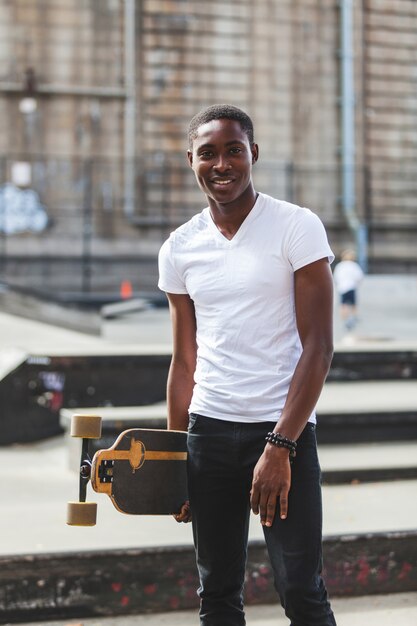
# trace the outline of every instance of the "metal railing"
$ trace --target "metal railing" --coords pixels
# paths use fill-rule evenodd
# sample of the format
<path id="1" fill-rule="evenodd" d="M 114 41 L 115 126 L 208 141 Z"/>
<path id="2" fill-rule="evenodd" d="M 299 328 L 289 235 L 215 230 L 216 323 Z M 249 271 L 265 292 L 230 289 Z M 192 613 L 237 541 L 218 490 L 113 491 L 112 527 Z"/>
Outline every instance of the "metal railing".
<path id="1" fill-rule="evenodd" d="M 128 215 L 125 210 L 124 161 L 120 159 L 45 158 L 34 158 L 28 163 L 30 182 L 23 188 L 15 184 L 13 178 L 20 160 L 0 156 L 0 264 L 3 280 L 17 284 L 47 290 L 54 275 L 54 283 L 64 289 L 88 293 L 108 289 L 102 267 L 106 269 L 109 284 L 113 268 L 121 264 L 133 266 L 145 258 L 150 265 L 155 264 L 157 249 L 171 230 L 188 219 L 205 205 L 205 200 L 184 158 L 169 158 L 159 152 L 135 161 L 134 213 Z M 308 207 L 317 212 L 327 227 L 342 229 L 346 226 L 341 205 L 340 190 L 341 172 L 337 166 L 296 165 L 292 163 L 259 162 L 254 169 L 255 186 L 266 193 Z M 372 240 L 372 227 L 379 221 L 386 223 L 417 224 L 416 198 L 417 184 L 417 171 L 370 171 L 364 166 L 355 170 L 358 200 L 356 211 L 368 228 Z"/>

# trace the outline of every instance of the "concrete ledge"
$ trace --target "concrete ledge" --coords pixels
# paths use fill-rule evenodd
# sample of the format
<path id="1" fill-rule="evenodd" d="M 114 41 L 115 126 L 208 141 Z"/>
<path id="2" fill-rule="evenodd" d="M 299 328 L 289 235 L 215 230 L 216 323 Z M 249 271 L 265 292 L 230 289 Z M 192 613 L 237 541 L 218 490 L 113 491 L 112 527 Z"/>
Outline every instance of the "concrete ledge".
<path id="1" fill-rule="evenodd" d="M 151 307 L 150 303 L 146 300 L 141 298 L 132 298 L 122 301 L 116 302 L 102 306 L 100 310 L 100 314 L 103 319 L 114 319 L 121 316 L 145 310 Z"/>
<path id="2" fill-rule="evenodd" d="M 417 479 L 417 440 L 412 440 L 397 442 L 392 441 L 362 444 L 355 443 L 351 444 L 319 445 L 319 456 L 322 470 L 323 484 L 328 485 L 340 485 L 348 483 L 378 482 L 385 481 Z"/>
<path id="3" fill-rule="evenodd" d="M 328 382 L 338 381 L 381 380 L 409 380 L 417 378 L 417 351 L 410 346 L 410 349 L 389 348 L 372 350 L 369 346 L 364 347 L 358 346 L 357 350 L 344 348 L 336 351 L 333 358 L 329 374 L 327 378 Z"/>
<path id="4" fill-rule="evenodd" d="M 31 293 L 20 288 L 13 288 L 0 292 L 0 303 L 3 312 L 17 315 L 17 316 L 60 327 L 94 335 L 101 335 L 101 318 L 97 311 L 91 310 L 83 310 L 69 305 L 38 297 Z"/>
<path id="5" fill-rule="evenodd" d="M 64 619 L 93 616 L 110 616 L 167 611 L 197 607 L 197 581 L 194 552 L 191 546 L 178 547 L 99 551 L 74 554 L 70 553 L 0 557 L 0 616 L 2 622 L 14 623 L 59 618 Z M 412 531 L 328 537 L 324 539 L 324 558 L 327 585 L 331 596 L 348 596 L 415 591 L 417 587 L 417 531 Z M 246 583 L 246 604 L 255 604 L 277 602 L 264 542 L 257 541 L 250 543 Z"/>
<path id="6" fill-rule="evenodd" d="M 81 440 L 70 436 L 71 416 L 75 414 L 96 414 L 102 416 L 102 435 L 100 439 L 90 441 L 90 454 L 93 455 L 97 450 L 111 447 L 121 431 L 132 428 L 149 428 L 166 429 L 166 401 L 150 405 L 131 407 L 101 407 L 65 409 L 60 410 L 60 424 L 65 433 L 65 443 L 69 469 L 78 473 L 81 450 Z M 343 443 L 342 455 L 348 442 L 359 443 L 380 441 L 413 441 L 417 439 L 417 412 L 409 414 L 396 413 L 384 415 L 378 414 L 352 414 L 330 415 L 322 414 L 319 419 L 318 434 L 319 443 Z M 323 483 L 328 484 L 342 484 L 357 482 L 400 480 L 417 478 L 417 459 L 408 457 L 408 463 L 398 462 L 398 457 L 390 457 L 390 461 L 384 458 L 384 463 L 379 466 L 370 466 L 370 461 L 374 451 L 371 447 L 362 466 L 352 466 L 350 459 L 345 459 L 346 464 L 329 468 L 322 462 Z M 355 454 L 356 449 L 352 449 L 351 454 Z"/>
<path id="7" fill-rule="evenodd" d="M 369 482 L 383 482 L 402 480 L 412 480 L 417 478 L 417 466 L 411 466 L 407 467 L 368 468 L 325 469 L 322 469 L 322 481 L 323 485 L 334 485 L 353 484 Z"/>
<path id="8" fill-rule="evenodd" d="M 100 415 L 102 419 L 102 434 L 115 437 L 123 430 L 130 428 L 161 428 L 165 429 L 167 424 L 167 406 L 165 401 L 139 406 L 131 406 L 93 407 L 75 407 L 70 409 L 66 408 L 60 410 L 60 424 L 66 432 L 70 432 L 71 419 L 74 414 L 91 415 Z"/>
<path id="9" fill-rule="evenodd" d="M 104 354 L 102 348 L 89 349 L 76 354 L 57 353 L 55 348 L 50 352 L 45 345 L 45 352 L 38 354 L 27 354 L 25 361 L 0 381 L 0 399 L 3 409 L 1 418 L 0 445 L 40 440 L 61 433 L 58 412 L 62 407 L 133 406 L 149 404 L 166 400 L 166 383 L 171 357 L 170 353 L 133 354 L 126 348 L 126 354 L 113 353 L 108 345 Z M 395 350 L 384 352 L 368 351 L 336 354 L 328 380 L 396 380 L 410 385 L 417 377 L 417 351 L 408 350 L 400 351 Z M 350 441 L 369 441 L 388 433 L 388 437 L 404 438 L 417 437 L 416 412 L 406 424 L 393 424 L 402 420 L 401 414 L 393 417 L 392 429 L 382 428 L 381 415 L 377 415 L 367 431 L 366 439 L 360 438 L 366 429 L 358 424 L 348 426 L 351 430 Z M 45 379 L 58 376 L 64 383 L 59 396 L 49 399 L 51 389 L 45 388 Z M 337 441 L 345 441 L 345 435 L 338 424 L 334 431 Z M 348 425 L 345 415 L 335 415 L 335 421 Z M 325 430 L 324 418 L 321 422 L 321 433 Z M 320 440 L 324 443 L 331 441 L 331 437 Z M 30 393 L 22 394 L 22 389 L 30 389 Z M 355 432 L 361 436 L 355 440 Z"/>
<path id="10" fill-rule="evenodd" d="M 115 406 L 133 406 L 153 404 L 165 400 L 167 375 L 171 356 L 164 354 L 95 354 L 90 352 L 86 355 L 60 355 L 50 356 L 46 353 L 41 355 L 26 355 L 26 359 L 15 370 L 8 373 L 0 382 L 0 402 L 2 407 L 0 437 L 0 445 L 37 441 L 63 433 L 59 421 L 59 411 L 64 407 L 82 407 Z M 61 389 L 50 388 L 49 382 L 61 381 Z"/>
<path id="11" fill-rule="evenodd" d="M 318 418 L 317 439 L 319 444 L 342 443 L 357 443 L 391 441 L 405 441 L 417 439 L 417 411 L 363 412 L 327 413 L 322 412 L 318 409 L 317 414 Z"/>

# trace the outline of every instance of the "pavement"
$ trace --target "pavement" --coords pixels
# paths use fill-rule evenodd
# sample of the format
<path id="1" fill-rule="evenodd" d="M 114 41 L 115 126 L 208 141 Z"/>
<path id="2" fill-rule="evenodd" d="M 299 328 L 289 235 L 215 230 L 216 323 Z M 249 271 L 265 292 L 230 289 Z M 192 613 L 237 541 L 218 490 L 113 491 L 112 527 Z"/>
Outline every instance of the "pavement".
<path id="1" fill-rule="evenodd" d="M 339 315 L 338 296 L 334 296 L 334 337 L 336 350 L 349 346 L 349 349 L 388 349 L 392 346 L 410 346 L 417 347 L 417 275 L 372 275 L 365 277 L 358 289 L 358 323 L 353 332 L 346 332 Z M 110 341 L 123 342 L 129 337 L 129 343 L 137 342 L 143 345 L 150 344 L 171 344 L 171 331 L 168 310 L 164 308 L 143 311 L 135 315 L 127 315 L 116 320 L 106 320 L 102 326 L 102 337 Z"/>
<path id="2" fill-rule="evenodd" d="M 73 528 L 65 525 L 65 506 L 67 500 L 77 499 L 77 478 L 70 469 L 64 436 L 50 440 L 31 444 L 10 446 L 2 449 L 2 514 L 0 518 L 0 555 L 44 553 L 125 547 L 191 544 L 191 528 L 187 525 L 178 525 L 169 518 L 138 518 L 120 515 L 105 496 L 99 498 L 98 526 L 91 528 Z M 0 313 L 0 371 L 7 371 L 14 360 L 25 354 L 127 353 L 166 352 L 171 346 L 170 324 L 167 308 L 147 310 L 103 323 L 101 337 L 93 337 Z M 366 277 L 359 293 L 359 323 L 354 333 L 345 333 L 339 319 L 335 300 L 335 332 L 336 348 L 384 350 L 400 346 L 417 351 L 417 276 L 381 277 Z M 413 529 L 417 524 L 417 480 L 330 486 L 323 487 L 324 505 L 324 535 Z M 398 624 L 409 626 L 417 624 L 417 593 L 398 594 L 333 600 L 339 626 L 391 626 Z M 325 445 L 319 451 L 323 468 L 354 462 L 364 464 L 367 460 L 375 466 L 390 458 L 416 460 L 415 442 L 402 442 L 388 448 L 379 443 L 369 454 L 369 447 L 354 446 L 355 452 L 346 445 L 338 450 Z M 42 622 L 43 626 L 117 626 L 169 624 L 173 626 L 198 623 L 193 611 L 159 615 Z M 371 398 L 382 407 L 392 403 L 408 408 L 417 406 L 416 389 L 411 385 L 401 387 L 408 393 L 398 392 L 390 384 L 364 383 L 362 395 L 364 403 Z M 288 624 L 280 608 L 273 606 L 250 606 L 248 610 L 248 626 L 277 626 Z M 252 518 L 250 534 L 251 539 L 261 539 L 262 532 L 257 519 Z M 320 401 L 336 404 L 336 386 Z"/>
<path id="3" fill-rule="evenodd" d="M 146 309 L 112 319 L 103 319 L 101 327 L 101 337 L 70 330 L 0 312 L 0 376 L 1 364 L 25 354 L 107 354 L 167 353 L 172 346 L 171 329 L 168 307 Z M 366 276 L 359 289 L 358 300 L 358 324 L 354 331 L 346 332 L 339 316 L 337 295 L 334 300 L 334 331 L 335 349 L 382 350 L 397 348 L 417 349 L 417 276 L 390 276 Z"/>
<path id="4" fill-rule="evenodd" d="M 191 525 L 175 523 L 169 516 L 135 516 L 121 515 L 113 506 L 108 496 L 96 494 L 88 487 L 88 499 L 98 502 L 97 527 L 71 527 L 66 525 L 66 502 L 78 500 L 78 475 L 69 468 L 68 456 L 63 436 L 32 444 L 8 446 L 2 449 L 2 513 L 0 517 L 0 555 L 74 552 L 82 550 L 92 550 L 182 545 L 192 545 Z M 324 485 L 323 490 L 324 522 L 323 531 L 325 535 L 330 535 L 409 530 L 416 527 L 417 513 L 417 479 L 391 482 L 378 482 L 338 485 Z M 338 456 L 335 447 L 319 447 L 322 468 L 342 466 L 346 456 Z M 413 442 L 400 442 L 395 447 L 398 456 L 415 454 L 416 450 Z M 263 539 L 263 533 L 257 517 L 252 516 L 250 526 L 250 539 Z M 380 463 L 384 449 L 388 456 L 388 445 L 375 448 Z M 362 451 L 362 462 L 373 456 Z M 389 449 L 390 457 L 395 453 Z"/>
<path id="5" fill-rule="evenodd" d="M 408 593 L 383 596 L 364 596 L 346 599 L 336 598 L 332 601 L 332 605 L 338 626 L 417 626 L 417 593 Z M 170 613 L 103 618 L 95 618 L 79 620 L 71 620 L 43 622 L 41 626 L 197 626 L 199 621 L 195 611 L 181 611 Z M 281 607 L 277 605 L 259 605 L 246 607 L 247 626 L 288 626 L 288 621 L 283 614 Z M 39 623 L 24 623 L 22 626 L 39 626 Z"/>

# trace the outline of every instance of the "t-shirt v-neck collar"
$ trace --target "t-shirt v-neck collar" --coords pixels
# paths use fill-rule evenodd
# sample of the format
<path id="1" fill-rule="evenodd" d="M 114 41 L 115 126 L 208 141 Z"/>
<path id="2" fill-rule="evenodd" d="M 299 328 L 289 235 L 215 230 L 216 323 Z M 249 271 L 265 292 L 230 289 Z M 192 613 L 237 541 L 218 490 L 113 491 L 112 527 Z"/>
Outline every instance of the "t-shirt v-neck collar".
<path id="1" fill-rule="evenodd" d="M 231 246 L 236 244 L 240 240 L 259 211 L 262 204 L 262 195 L 259 193 L 254 205 L 236 232 L 231 239 L 228 239 L 218 228 L 211 214 L 209 206 L 206 210 L 207 219 L 212 230 L 218 240 L 226 246 Z"/>

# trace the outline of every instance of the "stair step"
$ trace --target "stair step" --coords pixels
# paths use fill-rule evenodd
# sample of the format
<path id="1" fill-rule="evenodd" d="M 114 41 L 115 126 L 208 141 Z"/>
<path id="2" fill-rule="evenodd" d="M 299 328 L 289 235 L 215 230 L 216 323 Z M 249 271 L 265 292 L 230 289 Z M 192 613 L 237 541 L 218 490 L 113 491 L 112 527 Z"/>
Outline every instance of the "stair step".
<path id="1" fill-rule="evenodd" d="M 399 380 L 395 381 L 374 381 L 336 382 L 326 383 L 317 405 L 318 414 L 374 413 L 398 412 L 408 412 L 417 411 L 417 384 L 415 380 Z"/>
<path id="2" fill-rule="evenodd" d="M 417 441 L 407 442 L 383 442 L 360 444 L 319 445 L 319 454 L 324 484 L 331 485 L 351 483 L 413 479 L 417 478 Z"/>

